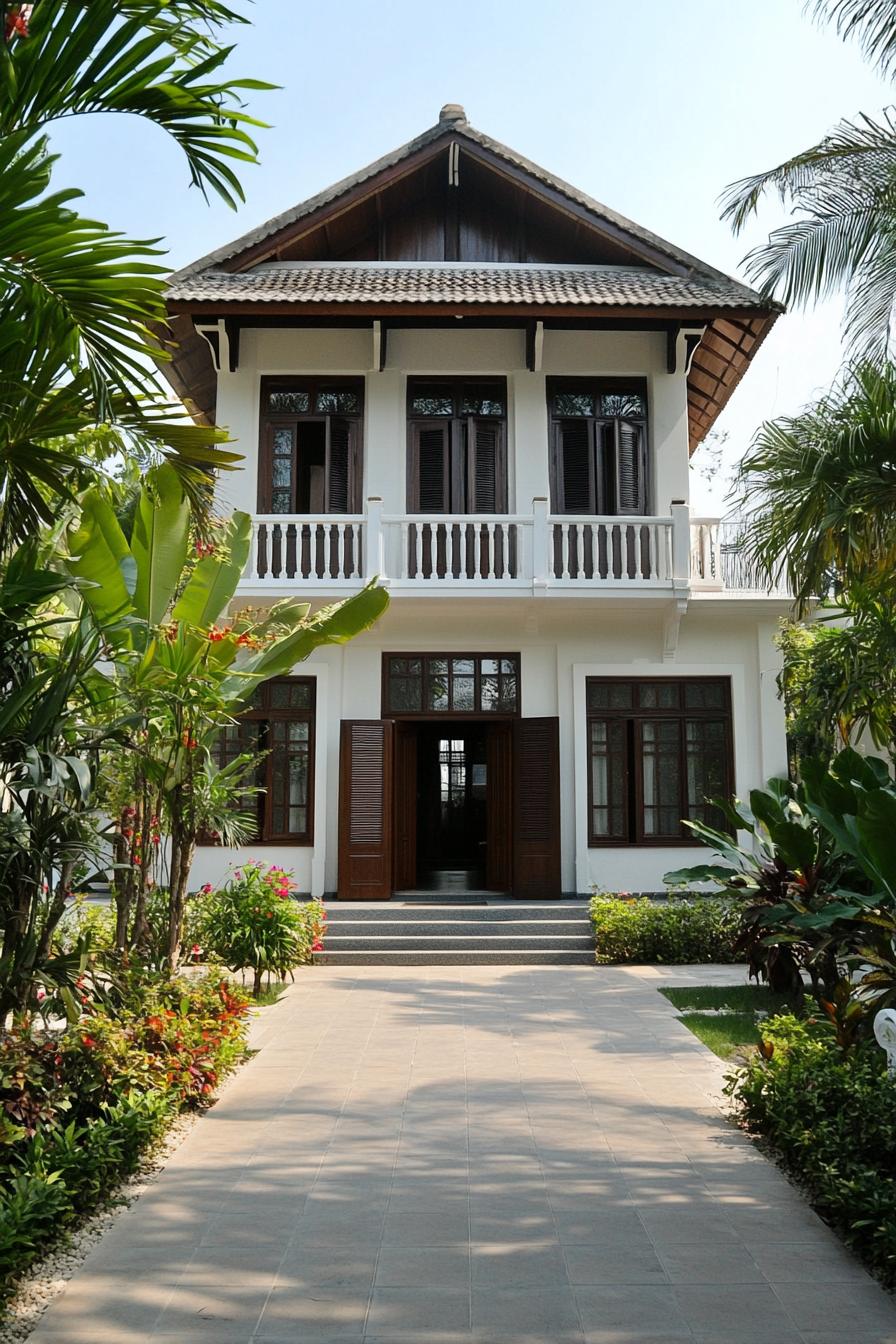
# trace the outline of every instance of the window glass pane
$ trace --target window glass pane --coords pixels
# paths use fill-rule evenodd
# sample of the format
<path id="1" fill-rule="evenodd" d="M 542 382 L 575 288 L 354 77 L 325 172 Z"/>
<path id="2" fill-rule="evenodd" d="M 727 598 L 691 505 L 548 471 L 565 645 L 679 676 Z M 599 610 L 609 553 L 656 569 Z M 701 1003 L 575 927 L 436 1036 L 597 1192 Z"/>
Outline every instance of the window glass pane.
<path id="1" fill-rule="evenodd" d="M 461 399 L 460 414 L 464 416 L 470 415 L 481 416 L 505 416 L 505 403 L 503 397 L 492 393 L 482 395 L 472 390 L 465 393 Z"/>
<path id="2" fill-rule="evenodd" d="M 306 722 L 291 722 L 288 726 L 289 731 L 288 733 L 290 744 L 296 744 L 307 743 L 309 739 L 309 724 Z"/>
<path id="3" fill-rule="evenodd" d="M 454 412 L 454 398 L 452 392 L 448 389 L 430 386 L 420 387 L 412 394 L 410 404 L 410 413 L 414 416 L 426 417 L 453 416 Z"/>
<path id="4" fill-rule="evenodd" d="M 554 414 L 559 417 L 586 416 L 594 416 L 595 400 L 593 394 L 586 392 L 565 391 L 556 393 L 553 399 L 553 406 Z"/>
<path id="5" fill-rule="evenodd" d="M 600 414 L 605 417 L 621 417 L 642 418 L 646 417 L 646 403 L 643 395 L 632 392 L 602 394 L 600 400 L 601 405 Z"/>
<path id="6" fill-rule="evenodd" d="M 392 674 L 389 679 L 388 688 L 388 700 L 390 710 L 397 713 L 406 712 L 419 712 L 422 707 L 422 676 L 405 676 Z"/>
<path id="7" fill-rule="evenodd" d="M 516 677 L 502 677 L 499 698 L 499 710 L 506 713 L 516 712 L 518 703 Z"/>
<path id="8" fill-rule="evenodd" d="M 717 682 L 689 682 L 685 684 L 685 707 L 691 709 L 721 709 L 725 707 L 724 687 L 721 683 Z"/>
<path id="9" fill-rule="evenodd" d="M 679 684 L 675 682 L 660 682 L 656 683 L 643 683 L 638 686 L 639 704 L 642 708 L 665 709 L 677 709 L 679 705 Z"/>
<path id="10" fill-rule="evenodd" d="M 449 706 L 448 681 L 446 673 L 440 673 L 432 670 L 431 664 L 427 679 L 426 708 L 434 710 L 447 710 Z"/>
<path id="11" fill-rule="evenodd" d="M 279 428 L 274 430 L 273 441 L 273 452 L 275 456 L 280 456 L 291 457 L 293 438 L 293 430 L 286 428 Z"/>
<path id="12" fill-rule="evenodd" d="M 587 687 L 588 710 L 615 709 L 628 709 L 632 707 L 633 701 L 633 688 L 631 683 L 602 682 L 595 680 L 589 680 Z"/>
<path id="13" fill-rule="evenodd" d="M 310 395 L 308 391 L 292 390 L 273 390 L 268 395 L 268 408 L 271 413 L 292 414 L 301 414 L 308 413 L 310 409 Z"/>
<path id="14" fill-rule="evenodd" d="M 517 668 L 517 659 L 502 658 L 500 672 L 505 673 L 516 674 Z"/>
<path id="15" fill-rule="evenodd" d="M 292 504 L 291 489 L 286 489 L 281 487 L 277 487 L 272 490 L 271 509 L 272 513 L 288 514 L 293 511 Z"/>
<path id="16" fill-rule="evenodd" d="M 625 724 L 620 720 L 596 721 L 590 723 L 592 834 L 598 838 L 625 838 L 624 770 Z"/>
<path id="17" fill-rule="evenodd" d="M 452 686 L 453 703 L 451 708 L 457 712 L 471 711 L 475 708 L 474 693 L 474 678 L 470 676 L 454 676 Z"/>
<path id="18" fill-rule="evenodd" d="M 344 389 L 320 390 L 316 396 L 316 413 L 321 414 L 331 414 L 356 415 L 360 413 L 361 406 L 358 391 Z"/>
<path id="19" fill-rule="evenodd" d="M 490 658 L 484 658 L 480 660 L 480 669 L 483 674 L 496 674 L 499 670 L 499 660 Z M 505 662 L 508 660 L 502 660 Z"/>
<path id="20" fill-rule="evenodd" d="M 728 825 L 719 810 L 710 806 L 707 800 L 722 797 L 728 793 L 727 742 L 727 726 L 725 720 L 685 720 L 688 817 L 693 820 L 701 820 L 724 829 Z"/>
<path id="21" fill-rule="evenodd" d="M 292 475 L 291 462 L 290 458 L 278 457 L 274 457 L 272 465 L 272 483 L 274 487 L 288 487 L 291 483 Z"/>
<path id="22" fill-rule="evenodd" d="M 460 675 L 472 675 L 474 671 L 474 659 L 470 658 L 456 658 L 452 660 L 452 671 L 455 676 Z"/>
<path id="23" fill-rule="evenodd" d="M 680 833 L 680 719 L 641 722 L 642 785 L 643 789 L 643 829 L 645 837 L 662 836 L 678 837 Z"/>

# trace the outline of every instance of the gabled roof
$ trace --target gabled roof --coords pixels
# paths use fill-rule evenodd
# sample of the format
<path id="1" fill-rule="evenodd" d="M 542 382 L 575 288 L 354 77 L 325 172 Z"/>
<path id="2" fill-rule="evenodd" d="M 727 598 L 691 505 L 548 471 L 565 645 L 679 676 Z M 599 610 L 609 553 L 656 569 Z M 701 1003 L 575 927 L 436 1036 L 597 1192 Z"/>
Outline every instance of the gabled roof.
<path id="1" fill-rule="evenodd" d="M 223 317 L 248 327 L 265 321 L 364 322 L 374 318 L 454 322 L 462 308 L 472 321 L 528 321 L 542 316 L 556 325 L 611 324 L 619 318 L 664 324 L 684 320 L 706 328 L 687 375 L 691 447 L 705 437 L 782 308 L 752 289 L 624 217 L 469 124 L 462 107 L 447 104 L 434 127 L 357 172 L 174 273 L 169 280 L 168 303 L 175 344 L 172 360 L 161 369 L 198 420 L 214 421 L 216 381 L 208 348 L 190 319 Z M 523 215 L 535 220 L 534 243 L 521 241 L 518 257 L 541 256 L 548 227 L 548 253 L 567 261 L 387 261 L 390 251 L 380 234 L 380 249 L 367 237 L 360 252 L 351 242 L 328 253 L 320 240 L 351 233 L 359 220 L 379 217 L 390 193 L 416 192 L 414 209 L 439 191 L 437 210 L 445 211 L 446 164 L 448 181 L 469 181 L 478 173 L 484 184 L 486 229 L 518 204 Z M 401 198 L 389 218 L 405 221 L 408 211 Z M 426 257 L 425 251 L 399 251 L 397 256 Z M 323 260 L 334 255 L 367 260 Z"/>
<path id="2" fill-rule="evenodd" d="M 450 104 L 442 108 L 438 122 L 420 135 L 310 198 L 296 205 L 174 273 L 171 278 L 172 285 L 185 277 L 210 268 L 241 269 L 241 261 L 253 264 L 265 248 L 273 252 L 280 237 L 322 210 L 335 205 L 358 188 L 382 178 L 387 171 L 400 166 L 424 151 L 438 149 L 442 140 L 455 139 L 471 148 L 480 149 L 591 215 L 595 224 L 608 226 L 627 236 L 627 240 L 659 254 L 679 271 L 740 284 L 736 280 L 618 213 L 509 147 L 471 126 L 462 107 Z M 740 287 L 746 292 L 753 293 L 745 286 Z"/>

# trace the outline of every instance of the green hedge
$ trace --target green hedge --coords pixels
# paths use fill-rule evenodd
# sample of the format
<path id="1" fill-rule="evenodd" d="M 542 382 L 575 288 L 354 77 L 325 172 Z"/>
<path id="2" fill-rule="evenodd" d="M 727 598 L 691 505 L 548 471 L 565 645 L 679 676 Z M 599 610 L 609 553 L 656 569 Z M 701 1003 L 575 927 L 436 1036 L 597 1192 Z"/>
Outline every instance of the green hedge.
<path id="1" fill-rule="evenodd" d="M 14 1279 L 75 1221 L 101 1204 L 119 1181 L 137 1168 L 142 1153 L 159 1137 L 178 1112 L 207 1103 L 220 1078 L 244 1053 L 248 1000 L 242 991 L 212 975 L 201 980 L 126 984 L 116 1005 L 91 1000 L 85 992 L 81 1020 L 61 1032 L 36 1030 L 27 1020 L 0 1034 L 0 1299 L 8 1292 Z"/>
<path id="2" fill-rule="evenodd" d="M 763 1028 L 767 1059 L 760 1055 L 731 1077 L 728 1087 L 745 1128 L 769 1141 L 784 1166 L 796 1176 L 819 1213 L 831 1223 L 888 1287 L 896 1287 L 896 1083 L 887 1077 L 884 1053 L 873 1043 L 866 1041 L 845 1054 L 832 1038 L 830 1026 L 813 1020 L 801 1021 L 790 1015 L 778 1017 Z"/>
<path id="3" fill-rule="evenodd" d="M 590 910 L 596 946 L 597 964 L 630 963 L 689 964 L 714 963 L 739 963 L 744 957 L 735 951 L 735 943 L 740 930 L 740 914 L 730 901 L 716 897 L 671 898 L 657 902 L 648 898 L 628 898 L 598 895 L 592 898 Z"/>

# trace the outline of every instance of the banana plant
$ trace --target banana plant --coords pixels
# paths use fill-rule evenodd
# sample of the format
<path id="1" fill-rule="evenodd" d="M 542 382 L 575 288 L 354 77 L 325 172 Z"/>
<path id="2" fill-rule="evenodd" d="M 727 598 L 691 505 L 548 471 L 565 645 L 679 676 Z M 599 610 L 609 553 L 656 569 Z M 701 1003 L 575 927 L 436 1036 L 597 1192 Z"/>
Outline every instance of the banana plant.
<path id="1" fill-rule="evenodd" d="M 246 705 L 260 681 L 285 674 L 322 644 L 344 644 L 374 623 L 389 604 L 387 593 L 373 581 L 344 601 L 312 613 L 309 604 L 286 598 L 263 612 L 228 614 L 251 548 L 251 519 L 243 512 L 232 514 L 215 545 L 198 542 L 199 559 L 191 555 L 191 512 L 178 473 L 167 463 L 148 472 L 137 506 L 130 539 L 125 534 L 108 500 L 95 488 L 85 493 L 79 522 L 68 531 L 66 564 L 103 640 L 114 669 L 113 678 L 123 703 L 141 708 L 143 727 L 132 794 L 143 802 L 126 801 L 130 817 L 134 808 L 143 820 L 126 828 L 132 834 L 146 834 L 148 818 L 166 816 L 169 834 L 168 860 L 170 896 L 169 959 L 173 969 L 178 955 L 186 892 L 197 835 L 203 826 L 198 779 L 203 754 Z M 132 866 L 147 863 L 146 845 L 141 854 L 131 852 Z M 119 905 L 120 929 L 127 922 Z"/>

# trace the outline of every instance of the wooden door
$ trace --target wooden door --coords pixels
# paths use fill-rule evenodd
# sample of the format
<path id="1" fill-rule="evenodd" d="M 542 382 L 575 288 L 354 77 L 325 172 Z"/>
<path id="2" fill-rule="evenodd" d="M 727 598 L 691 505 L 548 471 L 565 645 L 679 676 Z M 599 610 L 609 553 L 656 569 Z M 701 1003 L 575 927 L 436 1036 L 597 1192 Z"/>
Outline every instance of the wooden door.
<path id="1" fill-rule="evenodd" d="M 417 883 L 417 724 L 396 722 L 394 749 L 394 889 L 399 891 L 413 889 Z"/>
<path id="2" fill-rule="evenodd" d="M 338 898 L 349 900 L 388 900 L 392 892 L 393 850 L 392 805 L 393 801 L 393 723 L 388 720 L 346 720 L 341 723 L 339 814 L 339 865 Z"/>
<path id="3" fill-rule="evenodd" d="M 513 736 L 511 723 L 497 723 L 489 725 L 487 738 L 486 813 L 486 885 L 488 890 L 510 891 L 512 886 L 513 852 Z"/>
<path id="4" fill-rule="evenodd" d="M 561 895 L 560 863 L 559 730 L 559 719 L 553 718 L 521 718 L 513 724 L 513 895 L 521 899 L 551 899 Z"/>

